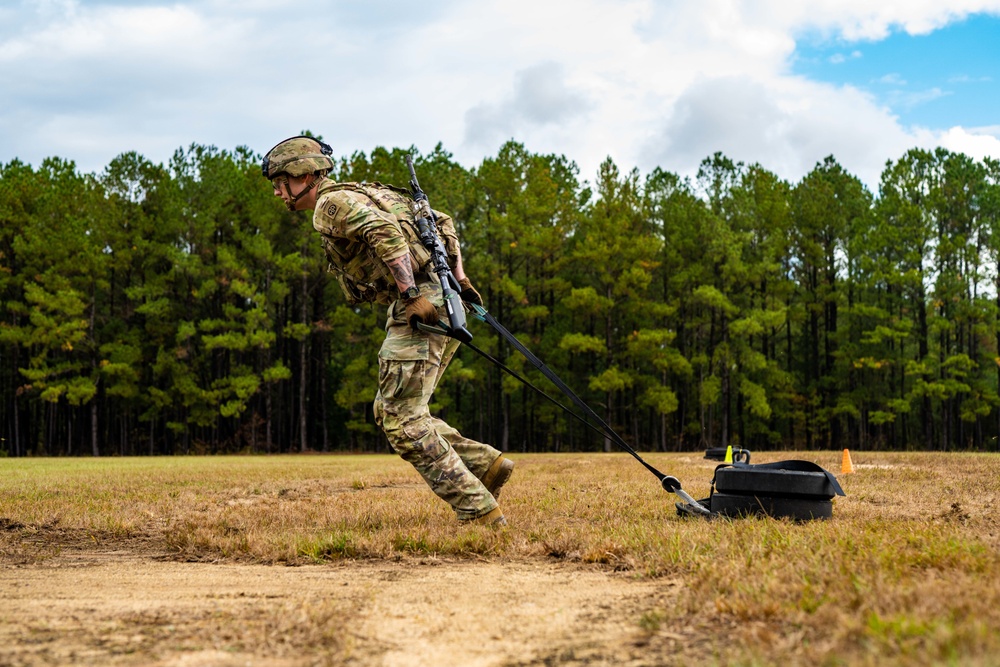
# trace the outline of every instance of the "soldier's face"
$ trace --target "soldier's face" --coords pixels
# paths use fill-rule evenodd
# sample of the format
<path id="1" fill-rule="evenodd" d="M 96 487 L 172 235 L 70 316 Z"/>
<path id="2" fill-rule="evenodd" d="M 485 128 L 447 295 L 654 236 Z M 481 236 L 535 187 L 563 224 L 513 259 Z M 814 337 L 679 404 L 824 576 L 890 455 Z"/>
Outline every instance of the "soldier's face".
<path id="1" fill-rule="evenodd" d="M 284 201 L 286 206 L 291 210 L 301 210 L 305 208 L 306 200 L 296 200 L 293 206 L 289 203 L 300 194 L 308 187 L 309 181 L 309 175 L 297 177 L 283 174 L 276 177 L 271 181 L 274 195 L 279 197 Z"/>

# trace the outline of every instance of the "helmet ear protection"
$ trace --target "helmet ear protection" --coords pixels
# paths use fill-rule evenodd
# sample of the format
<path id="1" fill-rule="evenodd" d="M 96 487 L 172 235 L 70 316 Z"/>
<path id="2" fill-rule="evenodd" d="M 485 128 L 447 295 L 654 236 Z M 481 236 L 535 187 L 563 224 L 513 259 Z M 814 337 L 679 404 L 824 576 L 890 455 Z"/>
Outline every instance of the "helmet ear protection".
<path id="1" fill-rule="evenodd" d="M 265 178 L 271 179 L 293 163 L 301 161 L 308 163 L 302 167 L 315 167 L 315 169 L 297 170 L 303 173 L 333 168 L 333 162 L 330 157 L 333 151 L 332 147 L 319 139 L 306 135 L 298 135 L 281 141 L 269 150 L 262 160 L 262 173 Z M 314 146 L 309 146 L 310 142 L 314 142 L 319 148 L 319 153 L 314 152 Z"/>

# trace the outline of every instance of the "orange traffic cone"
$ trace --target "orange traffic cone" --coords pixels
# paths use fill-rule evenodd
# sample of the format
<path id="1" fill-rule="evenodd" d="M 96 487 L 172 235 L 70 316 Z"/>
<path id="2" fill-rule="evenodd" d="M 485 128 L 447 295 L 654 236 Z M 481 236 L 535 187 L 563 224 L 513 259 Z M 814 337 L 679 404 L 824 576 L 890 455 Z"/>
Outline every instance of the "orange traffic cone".
<path id="1" fill-rule="evenodd" d="M 854 468 L 849 450 L 845 448 L 843 451 L 842 460 L 842 468 L 841 473 L 844 474 L 855 473 Z"/>

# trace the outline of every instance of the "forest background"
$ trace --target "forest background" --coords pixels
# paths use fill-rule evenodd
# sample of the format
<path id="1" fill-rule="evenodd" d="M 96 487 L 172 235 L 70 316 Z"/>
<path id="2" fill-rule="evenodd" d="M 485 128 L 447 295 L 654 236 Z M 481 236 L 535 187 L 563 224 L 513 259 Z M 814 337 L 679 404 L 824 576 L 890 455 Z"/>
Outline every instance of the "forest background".
<path id="1" fill-rule="evenodd" d="M 564 156 L 533 153 L 511 141 L 475 169 L 464 168 L 440 145 L 429 153 L 384 148 L 340 158 L 332 178 L 407 185 L 405 152 L 413 152 L 418 176 L 434 207 L 456 217 L 467 270 L 490 310 L 640 451 L 678 451 L 733 444 L 755 449 L 916 449 L 996 451 L 1000 424 L 1000 162 L 947 151 L 911 150 L 885 167 L 876 194 L 829 156 L 796 184 L 784 181 L 759 164 L 745 165 L 718 153 L 703 160 L 694 180 L 658 169 L 644 176 L 605 160 L 592 183 Z M 82 174 L 67 159 L 49 158 L 36 168 L 16 160 L 0 167 L 0 456 L 389 450 L 371 415 L 385 308 L 347 306 L 306 213 L 289 213 L 260 174 L 260 157 L 244 146 L 230 151 L 194 144 L 162 166 L 131 152 L 118 156 L 99 174 Z M 611 446 L 472 352 L 463 348 L 437 391 L 432 408 L 469 436 L 515 451 L 581 451 Z M 476 344 L 548 390 L 548 383 L 484 324 L 471 321 Z"/>

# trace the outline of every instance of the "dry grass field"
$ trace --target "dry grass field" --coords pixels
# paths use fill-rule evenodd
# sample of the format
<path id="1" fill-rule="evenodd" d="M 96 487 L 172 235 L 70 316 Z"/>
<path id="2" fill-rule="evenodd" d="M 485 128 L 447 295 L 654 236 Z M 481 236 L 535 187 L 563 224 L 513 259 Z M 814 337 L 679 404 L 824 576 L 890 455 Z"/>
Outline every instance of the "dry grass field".
<path id="1" fill-rule="evenodd" d="M 393 456 L 322 456 L 0 460 L 0 665 L 852 665 L 1000 665 L 1000 459 L 997 455 L 852 452 L 856 473 L 838 476 L 848 496 L 836 499 L 832 520 L 800 523 L 769 519 L 681 519 L 655 478 L 625 454 L 513 455 L 519 466 L 500 499 L 511 525 L 501 530 L 459 525 L 406 464 Z M 647 454 L 652 465 L 678 477 L 695 497 L 706 496 L 715 463 L 695 454 Z M 841 452 L 754 453 L 754 463 L 803 457 L 839 474 Z"/>

